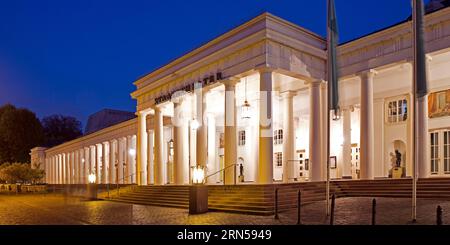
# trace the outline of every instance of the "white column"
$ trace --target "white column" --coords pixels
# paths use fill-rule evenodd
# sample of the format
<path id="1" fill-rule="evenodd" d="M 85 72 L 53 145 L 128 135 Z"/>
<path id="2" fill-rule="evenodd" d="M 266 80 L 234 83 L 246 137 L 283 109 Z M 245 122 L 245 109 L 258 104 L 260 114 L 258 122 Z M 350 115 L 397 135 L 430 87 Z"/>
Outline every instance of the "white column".
<path id="1" fill-rule="evenodd" d="M 154 109 L 155 113 L 154 114 L 154 138 L 155 142 L 154 147 L 154 184 L 157 185 L 162 185 L 164 184 L 163 159 L 163 115 L 160 108 L 156 106 Z"/>
<path id="2" fill-rule="evenodd" d="M 124 144 L 124 139 L 123 137 L 118 139 L 118 178 L 117 180 L 119 184 L 124 184 L 124 164 L 125 160 L 124 149 L 125 148 Z"/>
<path id="3" fill-rule="evenodd" d="M 84 149 L 80 149 L 78 150 L 79 158 L 79 167 L 78 182 L 79 184 L 83 184 L 84 168 Z"/>
<path id="4" fill-rule="evenodd" d="M 107 147 L 106 143 L 104 141 L 102 144 L 101 142 L 102 150 L 102 166 L 101 171 L 102 169 L 101 176 L 101 182 L 102 184 L 106 184 L 107 182 L 108 164 Z"/>
<path id="5" fill-rule="evenodd" d="M 185 155 L 189 153 L 184 151 L 185 147 L 184 146 L 187 142 L 185 138 L 187 127 L 187 121 L 185 117 L 184 98 L 177 98 L 174 102 L 174 121 L 173 119 L 174 125 L 174 162 L 173 166 L 174 170 L 174 179 L 176 185 L 183 185 L 184 183 L 185 172 L 184 171 L 184 166 L 188 164 Z"/>
<path id="6" fill-rule="evenodd" d="M 94 151 L 93 158 L 93 163 L 94 163 L 93 167 L 95 172 L 96 178 L 96 182 L 98 183 L 100 182 L 100 178 L 99 173 L 100 173 L 99 164 L 99 158 L 98 153 L 99 149 L 96 143 L 93 147 L 93 153 Z"/>
<path id="7" fill-rule="evenodd" d="M 124 176 L 124 180 L 126 184 L 131 184 L 131 178 L 130 174 L 132 174 L 131 170 L 131 166 L 132 162 L 130 158 L 131 140 L 131 136 L 127 136 L 125 139 L 125 156 L 124 154 L 125 160 L 125 167 Z"/>
<path id="8" fill-rule="evenodd" d="M 207 161 L 207 156 L 208 136 L 207 125 L 208 123 L 206 114 L 207 112 L 207 89 L 198 89 L 196 100 L 197 106 L 197 115 L 196 119 L 200 125 L 198 126 L 196 140 L 197 138 L 196 151 L 196 155 L 197 165 L 200 166 L 206 167 Z"/>
<path id="9" fill-rule="evenodd" d="M 296 93 L 289 91 L 282 93 L 283 103 L 283 150 L 282 154 L 283 160 L 283 182 L 286 183 L 293 180 L 294 176 L 294 164 L 293 160 L 295 160 L 295 131 L 294 127 L 293 106 L 293 98 Z"/>
<path id="10" fill-rule="evenodd" d="M 327 150 L 328 150 L 327 144 L 328 122 L 327 124 L 329 110 L 328 109 L 328 92 L 327 83 L 325 82 L 321 84 L 321 90 L 320 88 L 321 93 L 320 97 L 321 101 L 320 107 L 321 111 L 321 120 L 320 118 L 321 126 L 321 151 L 320 162 L 324 165 L 324 169 L 322 173 L 322 179 L 326 181 L 327 175 L 327 167 L 326 169 L 327 163 L 328 154 Z M 331 126 L 331 121 L 330 123 L 330 128 Z M 331 129 L 330 132 L 331 134 Z"/>
<path id="11" fill-rule="evenodd" d="M 376 73 L 374 70 L 369 70 L 361 74 L 361 101 L 360 142 L 360 175 L 361 179 L 374 179 L 374 131 L 373 108 L 373 79 Z"/>
<path id="12" fill-rule="evenodd" d="M 71 176 L 70 168 L 71 169 L 70 153 L 66 153 L 65 156 L 65 184 L 70 184 Z"/>
<path id="13" fill-rule="evenodd" d="M 114 183 L 115 168 L 116 168 L 114 145 L 114 141 L 112 140 L 110 140 L 108 144 L 109 144 L 109 148 L 108 161 L 109 165 L 108 178 L 108 183 L 112 184 L 113 183 Z"/>
<path id="14" fill-rule="evenodd" d="M 138 115 L 138 124 L 137 143 L 136 152 L 137 156 L 136 169 L 137 180 L 136 180 L 138 185 L 143 185 L 144 183 L 143 175 L 147 161 L 147 151 L 148 153 L 147 146 L 148 141 L 147 136 L 147 123 L 146 119 L 148 114 L 148 112 L 139 112 Z"/>
<path id="15" fill-rule="evenodd" d="M 322 80 L 319 80 L 310 82 L 310 125 L 309 132 L 310 130 L 309 143 L 309 157 L 310 165 L 311 181 L 322 181 L 323 179 L 324 168 L 325 164 L 321 160 L 322 141 L 321 134 L 321 110 L 320 106 L 321 102 L 320 97 Z"/>
<path id="16" fill-rule="evenodd" d="M 237 132 L 236 128 L 237 124 L 236 105 L 236 80 L 230 80 L 224 82 L 225 88 L 225 117 L 224 121 L 225 125 L 225 142 L 224 157 L 225 167 L 229 168 L 225 169 L 224 180 L 226 185 L 231 185 L 236 183 L 236 166 L 233 167 L 227 167 L 232 165 L 237 163 Z"/>
<path id="17" fill-rule="evenodd" d="M 428 95 L 417 99 L 417 126 L 418 130 L 417 135 L 417 146 L 416 150 L 417 154 L 418 178 L 428 178 L 431 172 L 430 168 L 429 155 L 430 144 L 428 128 Z"/>
<path id="18" fill-rule="evenodd" d="M 258 182 L 260 184 L 273 184 L 273 131 L 272 94 L 272 82 L 273 80 L 272 75 L 272 71 L 264 69 L 260 71 L 260 94 L 259 133 L 259 166 L 258 173 L 259 171 Z"/>
<path id="19" fill-rule="evenodd" d="M 84 148 L 84 155 L 85 159 L 84 164 L 84 168 L 85 170 L 83 178 L 83 183 L 86 184 L 88 183 L 88 176 L 91 172 L 90 165 L 90 147 L 86 147 L 88 148 Z"/>
<path id="20" fill-rule="evenodd" d="M 148 131 L 148 147 L 147 152 L 148 150 L 147 159 L 147 185 L 153 184 L 154 182 L 153 165 L 154 167 L 154 155 L 153 151 L 154 141 L 154 134 L 152 131 Z"/>
<path id="21" fill-rule="evenodd" d="M 207 146 L 207 164 L 208 174 L 212 174 L 219 170 L 217 167 L 216 160 L 216 124 L 215 115 L 212 113 L 208 113 L 207 118 L 208 118 L 207 133 L 208 137 L 207 138 L 208 143 Z M 217 177 L 219 176 L 215 175 L 207 179 L 207 183 L 216 183 Z"/>
<path id="22" fill-rule="evenodd" d="M 79 154 L 78 150 L 75 150 L 73 154 L 74 154 L 74 179 L 73 184 L 79 184 L 78 180 L 79 174 Z"/>
<path id="23" fill-rule="evenodd" d="M 351 167 L 351 119 L 351 113 L 352 109 L 350 108 L 347 108 L 343 109 L 343 144 L 342 146 L 343 162 L 342 177 L 345 179 L 350 179 L 352 178 Z"/>

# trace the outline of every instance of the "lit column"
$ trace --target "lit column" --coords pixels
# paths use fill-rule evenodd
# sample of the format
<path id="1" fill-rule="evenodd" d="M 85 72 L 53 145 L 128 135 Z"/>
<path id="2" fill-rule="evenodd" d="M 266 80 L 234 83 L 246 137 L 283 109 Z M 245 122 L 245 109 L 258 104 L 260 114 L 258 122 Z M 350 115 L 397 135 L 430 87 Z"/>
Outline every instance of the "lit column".
<path id="1" fill-rule="evenodd" d="M 83 177 L 85 173 L 84 172 L 84 150 L 83 148 L 78 150 L 79 158 L 79 167 L 78 182 L 79 184 L 83 184 Z"/>
<path id="2" fill-rule="evenodd" d="M 196 93 L 197 113 L 196 119 L 200 125 L 198 126 L 196 140 L 197 138 L 196 151 L 196 158 L 198 166 L 206 167 L 207 161 L 208 134 L 207 126 L 208 122 L 206 114 L 207 112 L 207 89 L 197 89 Z"/>
<path id="3" fill-rule="evenodd" d="M 259 170 L 258 168 L 259 175 L 258 177 L 259 179 L 258 184 L 269 184 L 273 183 L 273 126 L 272 103 L 272 82 L 273 80 L 272 75 L 272 71 L 267 69 L 261 69 L 260 72 L 260 94 L 259 135 Z"/>
<path id="4" fill-rule="evenodd" d="M 136 180 L 138 185 L 143 185 L 144 183 L 143 174 L 145 167 L 146 162 L 147 164 L 147 145 L 148 141 L 147 137 L 147 123 L 146 119 L 148 114 L 148 112 L 142 112 L 142 111 L 138 113 L 138 123 L 137 144 L 136 151 L 137 157 L 136 168 L 137 180 Z"/>
<path id="5" fill-rule="evenodd" d="M 163 185 L 163 180 L 164 182 L 163 175 L 163 120 L 163 115 L 160 108 L 156 106 L 155 105 L 154 112 L 154 167 L 154 184 L 157 185 Z"/>
<path id="6" fill-rule="evenodd" d="M 109 152 L 108 156 L 109 160 L 109 169 L 108 178 L 109 176 L 108 183 L 112 184 L 113 182 L 114 184 L 114 176 L 116 171 L 115 171 L 117 166 L 116 165 L 115 152 L 114 145 L 114 141 L 112 140 L 110 141 L 109 142 Z"/>
<path id="7" fill-rule="evenodd" d="M 418 130 L 417 135 L 417 146 L 422 150 L 416 150 L 417 154 L 418 178 L 428 178 L 431 171 L 429 161 L 428 162 L 429 157 L 428 156 L 430 143 L 428 131 L 428 95 L 417 99 L 417 126 Z"/>
<path id="8" fill-rule="evenodd" d="M 59 168 L 58 164 L 59 164 L 58 160 L 58 156 L 56 154 L 53 158 L 54 164 L 54 184 L 59 184 Z"/>
<path id="9" fill-rule="evenodd" d="M 107 146 L 105 142 L 103 142 L 102 144 L 101 142 L 102 150 L 101 161 L 102 165 L 101 170 L 101 182 L 102 184 L 106 184 L 107 178 L 108 166 L 108 162 L 107 164 L 108 157 L 106 153 L 107 151 Z"/>
<path id="10" fill-rule="evenodd" d="M 70 153 L 66 153 L 65 156 L 65 184 L 70 184 L 71 178 L 71 171 L 70 173 L 71 167 L 71 163 L 70 158 L 71 154 Z"/>
<path id="11" fill-rule="evenodd" d="M 327 124 L 329 110 L 328 109 L 328 93 L 327 82 L 325 82 L 321 84 L 321 90 L 320 88 L 321 93 L 320 98 L 321 102 L 320 106 L 321 112 L 321 120 L 320 118 L 321 126 L 321 152 L 320 161 L 324 167 L 324 168 L 321 179 L 326 180 L 327 176 L 327 167 L 326 169 L 327 163 L 328 154 L 327 149 L 327 137 L 328 122 Z M 330 125 L 331 127 L 331 123 L 330 121 Z M 330 132 L 331 134 L 331 129 Z"/>
<path id="12" fill-rule="evenodd" d="M 98 152 L 98 148 L 96 144 L 93 147 L 93 154 L 92 158 L 93 166 L 93 170 L 96 177 L 97 183 L 99 180 L 99 165 Z"/>
<path id="13" fill-rule="evenodd" d="M 373 104 L 373 80 L 376 73 L 374 70 L 369 70 L 361 74 L 361 92 L 360 96 L 361 100 L 361 108 L 360 131 L 360 175 L 361 179 L 374 179 L 374 135 Z"/>
<path id="14" fill-rule="evenodd" d="M 174 100 L 174 118 L 173 122 L 174 126 L 174 166 L 173 164 L 174 172 L 174 179 L 176 185 L 184 185 L 184 178 L 185 174 L 184 170 L 184 166 L 188 164 L 185 157 L 188 153 L 183 150 L 185 149 L 184 145 L 187 144 L 187 139 L 185 138 L 186 132 L 184 132 L 188 130 L 187 126 L 186 128 L 187 122 L 185 115 L 186 112 L 184 106 L 184 98 L 181 97 Z"/>
<path id="15" fill-rule="evenodd" d="M 148 150 L 147 159 L 147 185 L 154 184 L 153 177 L 154 155 L 153 150 L 154 140 L 154 136 L 153 132 L 149 130 L 147 140 L 148 138 L 148 147 L 147 152 Z"/>
<path id="16" fill-rule="evenodd" d="M 79 172 L 79 154 L 78 150 L 75 150 L 73 154 L 74 154 L 74 179 L 73 184 L 79 184 L 78 180 Z"/>
<path id="17" fill-rule="evenodd" d="M 236 183 L 236 167 L 228 167 L 237 163 L 237 132 L 236 128 L 237 124 L 236 105 L 236 88 L 237 80 L 229 80 L 224 82 L 225 88 L 225 117 L 224 121 L 225 125 L 225 139 L 224 160 L 226 169 L 224 176 L 225 176 L 224 180 L 226 185 L 231 185 Z"/>
<path id="18" fill-rule="evenodd" d="M 350 179 L 352 178 L 351 169 L 351 113 L 352 109 L 350 108 L 344 108 L 343 111 L 343 143 L 342 150 L 343 158 L 343 163 L 342 178 L 346 179 Z"/>
<path id="19" fill-rule="evenodd" d="M 323 181 L 324 164 L 321 160 L 322 139 L 321 136 L 321 112 L 320 103 L 321 105 L 320 97 L 322 80 L 317 80 L 309 83 L 310 87 L 310 125 L 309 132 L 310 130 L 309 143 L 309 157 L 310 165 L 311 181 Z"/>
<path id="20" fill-rule="evenodd" d="M 125 141 L 125 157 L 124 155 L 125 160 L 125 164 L 124 179 L 124 183 L 129 184 L 131 184 L 131 175 L 130 177 L 131 171 L 131 166 L 132 162 L 130 160 L 131 138 L 130 140 L 131 136 L 126 136 Z"/>
<path id="21" fill-rule="evenodd" d="M 89 174 L 91 174 L 90 161 L 90 147 L 88 147 L 84 148 L 84 150 L 85 162 L 84 160 L 85 167 L 85 173 L 83 177 L 83 183 L 86 184 L 88 183 L 88 179 L 87 179 Z"/>
<path id="22" fill-rule="evenodd" d="M 118 175 L 118 183 L 123 184 L 124 184 L 124 171 L 125 165 L 124 167 L 125 160 L 125 156 L 124 152 L 125 146 L 124 139 L 123 137 L 118 139 L 118 150 L 119 154 L 118 155 L 119 161 L 118 168 L 119 166 Z"/>
<path id="23" fill-rule="evenodd" d="M 294 164 L 293 160 L 295 160 L 295 132 L 294 128 L 293 105 L 293 98 L 296 93 L 289 91 L 286 92 L 282 93 L 283 102 L 283 150 L 282 154 L 283 160 L 283 182 L 287 183 L 294 178 Z"/>

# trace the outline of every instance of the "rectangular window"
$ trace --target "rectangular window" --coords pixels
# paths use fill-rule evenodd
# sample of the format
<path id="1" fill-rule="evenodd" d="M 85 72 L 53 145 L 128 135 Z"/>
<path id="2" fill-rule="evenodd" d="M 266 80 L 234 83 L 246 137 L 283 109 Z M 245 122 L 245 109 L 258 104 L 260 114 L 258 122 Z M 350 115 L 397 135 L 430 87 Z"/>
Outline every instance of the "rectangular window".
<path id="1" fill-rule="evenodd" d="M 450 131 L 444 131 L 444 166 L 444 170 L 445 174 L 450 174 Z"/>
<path id="2" fill-rule="evenodd" d="M 407 120 L 407 100 L 405 99 L 401 99 L 399 100 L 391 101 L 387 103 L 387 120 L 389 123 L 393 123 L 402 122 Z"/>
<path id="3" fill-rule="evenodd" d="M 281 129 L 277 130 L 275 130 L 274 133 L 274 143 L 275 145 L 279 145 L 283 144 L 283 130 Z"/>
<path id="4" fill-rule="evenodd" d="M 238 140 L 238 145 L 240 146 L 244 146 L 246 143 L 246 131 L 244 130 L 240 131 L 239 130 L 238 137 L 239 137 Z"/>
<path id="5" fill-rule="evenodd" d="M 431 174 L 433 175 L 438 174 L 439 170 L 439 165 L 438 167 L 439 161 L 439 139 L 438 141 L 439 134 L 436 132 L 434 132 L 430 134 L 431 138 Z"/>
<path id="6" fill-rule="evenodd" d="M 282 167 L 282 152 L 279 152 L 275 153 L 275 162 L 277 167 Z"/>

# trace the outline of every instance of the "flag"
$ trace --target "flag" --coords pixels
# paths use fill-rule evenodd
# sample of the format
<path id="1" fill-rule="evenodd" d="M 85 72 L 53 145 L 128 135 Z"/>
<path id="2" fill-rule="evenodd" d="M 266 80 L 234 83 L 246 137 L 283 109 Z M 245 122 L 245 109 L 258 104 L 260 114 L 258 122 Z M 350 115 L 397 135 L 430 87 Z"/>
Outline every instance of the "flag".
<path id="1" fill-rule="evenodd" d="M 328 82 L 328 104 L 329 110 L 334 110 L 336 114 L 339 109 L 339 96 L 338 79 L 339 77 L 337 63 L 337 54 L 338 34 L 338 30 L 334 0 L 328 0 L 328 5 L 327 38 L 327 44 L 328 60 L 327 64 Z"/>
<path id="2" fill-rule="evenodd" d="M 418 98 L 426 96 L 428 93 L 427 75 L 426 68 L 426 59 L 424 37 L 424 5 L 423 0 L 412 0 L 415 1 L 414 8 L 413 20 L 414 26 L 414 43 L 415 41 L 414 50 L 414 62 L 416 94 Z"/>

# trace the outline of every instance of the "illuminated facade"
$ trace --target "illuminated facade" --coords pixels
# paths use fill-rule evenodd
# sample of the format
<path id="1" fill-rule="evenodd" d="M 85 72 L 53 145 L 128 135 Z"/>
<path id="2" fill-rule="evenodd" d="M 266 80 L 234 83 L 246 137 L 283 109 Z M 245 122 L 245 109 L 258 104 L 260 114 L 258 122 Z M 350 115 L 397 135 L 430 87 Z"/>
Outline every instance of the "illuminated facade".
<path id="1" fill-rule="evenodd" d="M 324 181 L 326 171 L 326 40 L 310 31 L 270 14 L 264 13 L 182 57 L 135 81 L 136 90 L 130 95 L 137 101 L 136 118 L 49 149 L 37 148 L 32 150 L 33 161 L 41 162 L 47 173 L 46 182 L 51 184 L 86 183 L 88 174 L 95 173 L 100 183 L 136 183 L 141 185 L 190 184 L 192 168 L 198 165 L 206 168 L 207 184 L 240 184 L 244 183 L 267 184 L 278 182 Z M 343 179 L 399 178 L 411 176 L 412 154 L 412 62 L 411 22 L 404 22 L 339 46 L 341 112 L 338 119 L 331 122 L 331 179 Z M 419 147 L 424 160 L 419 162 L 419 176 L 425 178 L 450 176 L 450 61 L 450 7 L 426 15 L 426 36 L 431 94 L 428 98 L 428 117 L 418 119 L 428 121 L 428 134 L 422 139 L 426 144 Z"/>

